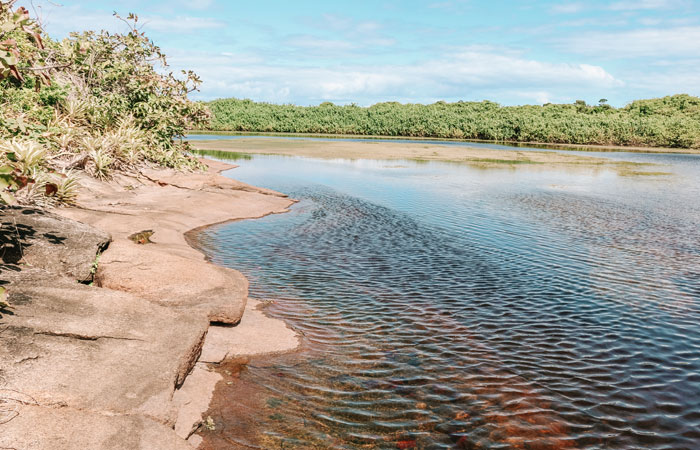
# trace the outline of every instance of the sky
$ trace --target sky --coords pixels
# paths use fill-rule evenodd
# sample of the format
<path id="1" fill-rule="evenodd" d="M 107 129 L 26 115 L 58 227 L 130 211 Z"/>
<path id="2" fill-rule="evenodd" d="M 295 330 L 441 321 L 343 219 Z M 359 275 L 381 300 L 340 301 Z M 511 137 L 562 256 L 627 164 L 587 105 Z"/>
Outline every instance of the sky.
<path id="1" fill-rule="evenodd" d="M 138 14 L 144 31 L 163 49 L 173 70 L 190 69 L 199 74 L 204 84 L 192 97 L 200 100 L 233 97 L 276 103 L 310 105 L 325 102 L 366 105 L 386 101 L 417 103 L 490 100 L 506 105 L 556 103 L 570 103 L 580 99 L 595 104 L 603 97 L 615 106 L 623 106 L 633 100 L 683 93 L 700 96 L 700 0 L 528 1 L 470 0 L 424 1 L 402 0 L 347 1 L 311 0 L 279 1 L 168 0 L 138 1 L 21 0 L 17 3 L 37 12 L 51 37 L 64 38 L 68 32 L 94 29 L 125 32 L 125 25 L 112 17 L 112 12 Z"/>

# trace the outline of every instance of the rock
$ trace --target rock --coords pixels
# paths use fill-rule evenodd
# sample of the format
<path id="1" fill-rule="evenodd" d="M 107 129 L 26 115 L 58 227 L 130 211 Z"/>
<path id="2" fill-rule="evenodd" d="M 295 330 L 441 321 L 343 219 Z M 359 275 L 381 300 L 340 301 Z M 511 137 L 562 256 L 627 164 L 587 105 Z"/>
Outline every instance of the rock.
<path id="1" fill-rule="evenodd" d="M 176 391 L 173 398 L 173 401 L 178 410 L 178 416 L 175 425 L 175 431 L 177 435 L 184 439 L 190 438 L 202 422 L 204 413 L 209 409 L 209 405 L 212 399 L 216 384 L 224 378 L 219 374 L 207 368 L 205 364 L 197 364 L 185 381 L 181 388 Z"/>
<path id="2" fill-rule="evenodd" d="M 192 446 L 176 435 L 172 429 L 142 416 L 135 415 L 123 416 L 105 415 L 97 413 L 66 408 L 49 408 L 33 405 L 16 404 L 13 408 L 13 418 L 0 426 L 0 448 L 7 449 L 40 450 L 192 450 Z M 0 400 L 3 393 L 0 389 Z"/>
<path id="3" fill-rule="evenodd" d="M 126 293 L 81 284 L 35 269 L 2 275 L 11 282 L 8 289 L 12 313 L 3 315 L 0 339 L 0 388 L 10 389 L 30 396 L 43 406 L 67 406 L 78 409 L 124 414 L 143 414 L 165 424 L 175 424 L 176 414 L 171 399 L 176 388 L 182 384 L 199 356 L 208 325 L 207 317 L 169 310 Z"/>
<path id="4" fill-rule="evenodd" d="M 240 324 L 234 327 L 210 326 L 200 358 L 200 362 L 215 363 L 220 363 L 226 360 L 244 356 L 267 355 L 287 352 L 295 350 L 300 344 L 299 336 L 281 320 L 268 317 L 259 308 L 261 302 L 250 300 L 246 309 L 243 318 Z"/>
<path id="5" fill-rule="evenodd" d="M 127 239 L 123 239 L 113 243 L 108 252 L 102 257 L 96 279 L 97 284 L 107 288 L 129 292 L 161 305 L 190 310 L 194 313 L 204 314 L 212 322 L 236 324 L 241 320 L 246 304 L 248 289 L 247 279 L 237 271 L 214 265 L 205 261 L 177 255 L 166 245 L 158 244 L 139 245 Z M 157 234 L 152 237 L 157 241 Z"/>
<path id="6" fill-rule="evenodd" d="M 95 270 L 96 255 L 107 247 L 110 241 L 109 235 L 88 225 L 35 208 L 5 207 L 0 210 L 0 219 L 2 223 L 0 230 L 0 243 L 2 247 L 2 262 L 7 265 L 17 265 L 21 263 L 36 268 L 40 268 L 52 273 L 63 275 L 82 282 L 91 281 Z"/>
<path id="7" fill-rule="evenodd" d="M 247 280 L 236 271 L 212 265 L 188 244 L 183 234 L 195 228 L 232 219 L 251 218 L 286 210 L 292 202 L 280 194 L 227 180 L 213 173 L 229 166 L 211 163 L 213 171 L 207 174 L 148 171 L 151 181 L 117 174 L 109 183 L 85 177 L 81 178 L 80 208 L 62 208 L 54 211 L 65 217 L 26 208 L 10 208 L 0 211 L 4 255 L 0 275 L 0 284 L 7 287 L 13 309 L 0 315 L 0 447 L 38 449 L 184 449 L 198 442 L 195 434 L 184 440 L 201 420 L 219 376 L 197 363 L 210 322 L 239 323 L 247 301 Z M 101 257 L 97 273 L 104 288 L 76 283 L 93 279 L 95 255 L 109 244 L 110 237 L 75 220 L 109 231 L 115 240 Z M 23 397 L 10 405 L 20 414 L 8 421 L 3 415 L 3 392 Z M 135 243 L 128 237 L 147 229 L 154 235 Z"/>

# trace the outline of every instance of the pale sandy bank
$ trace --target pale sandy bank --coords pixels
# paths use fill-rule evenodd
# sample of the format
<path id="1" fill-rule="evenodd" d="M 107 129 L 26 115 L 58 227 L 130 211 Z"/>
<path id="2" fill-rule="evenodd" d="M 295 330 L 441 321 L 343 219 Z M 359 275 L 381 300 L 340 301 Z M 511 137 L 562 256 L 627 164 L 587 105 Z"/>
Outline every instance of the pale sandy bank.
<path id="1" fill-rule="evenodd" d="M 194 134 L 191 142 L 194 147 L 200 150 L 234 152 L 252 154 L 270 154 L 332 159 L 370 159 L 393 160 L 439 161 L 464 163 L 481 168 L 526 167 L 533 169 L 545 169 L 553 167 L 572 169 L 607 169 L 614 170 L 623 175 L 663 175 L 663 170 L 648 164 L 613 161 L 606 158 L 549 151 L 504 150 L 477 148 L 467 146 L 365 141 L 323 141 L 303 139 L 247 138 L 197 141 Z"/>

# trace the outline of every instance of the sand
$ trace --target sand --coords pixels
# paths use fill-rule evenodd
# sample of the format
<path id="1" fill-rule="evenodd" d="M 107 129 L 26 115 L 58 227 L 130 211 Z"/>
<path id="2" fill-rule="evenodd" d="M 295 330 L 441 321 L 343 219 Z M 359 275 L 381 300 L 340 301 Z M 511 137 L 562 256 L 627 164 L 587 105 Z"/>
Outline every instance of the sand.
<path id="1" fill-rule="evenodd" d="M 503 150 L 478 148 L 466 146 L 366 141 L 323 141 L 303 139 L 257 138 L 242 138 L 223 140 L 189 141 L 197 150 L 232 152 L 244 154 L 268 154 L 330 159 L 370 159 L 393 160 L 438 161 L 464 163 L 481 168 L 526 167 L 532 169 L 545 169 L 555 167 L 571 169 L 610 169 L 624 175 L 644 175 L 648 172 L 658 175 L 667 174 L 659 170 L 657 165 L 614 161 L 610 159 L 550 151 Z"/>

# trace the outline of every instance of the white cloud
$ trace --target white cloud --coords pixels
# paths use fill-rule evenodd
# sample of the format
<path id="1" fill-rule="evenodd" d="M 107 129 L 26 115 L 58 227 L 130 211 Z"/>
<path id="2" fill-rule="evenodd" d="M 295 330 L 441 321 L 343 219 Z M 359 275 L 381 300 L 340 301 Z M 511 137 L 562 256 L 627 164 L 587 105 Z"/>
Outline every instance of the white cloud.
<path id="1" fill-rule="evenodd" d="M 673 70 L 665 71 L 632 71 L 627 75 L 631 81 L 628 86 L 632 89 L 641 91 L 652 92 L 658 96 L 668 95 L 674 93 L 685 93 L 693 95 L 700 95 L 700 76 L 696 69 L 698 61 L 696 60 L 694 66 L 686 65 L 679 67 L 675 64 Z"/>
<path id="2" fill-rule="evenodd" d="M 565 91 L 574 95 L 583 88 L 598 91 L 620 87 L 624 84 L 600 67 L 586 64 L 561 64 L 537 61 L 514 55 L 493 53 L 467 48 L 459 52 L 444 55 L 436 59 L 415 64 L 364 66 L 295 67 L 260 62 L 232 64 L 223 54 L 216 57 L 201 55 L 194 60 L 185 55 L 169 58 L 174 67 L 196 67 L 204 82 L 200 96 L 207 99 L 218 97 L 242 97 L 274 102 L 310 102 L 331 101 L 339 103 L 356 102 L 366 104 L 387 100 L 430 101 L 440 99 L 460 99 L 469 100 L 500 97 L 489 93 L 520 93 L 518 97 L 531 102 L 543 103 L 556 100 Z M 561 92 L 558 97 L 552 91 Z"/>
<path id="3" fill-rule="evenodd" d="M 678 6 L 681 2 L 673 0 L 636 0 L 632 1 L 627 0 L 615 2 L 609 5 L 608 9 L 615 11 L 651 10 L 656 9 L 669 9 Z"/>
<path id="4" fill-rule="evenodd" d="M 309 35 L 295 35 L 297 36 L 292 36 L 285 41 L 284 43 L 293 47 L 298 47 L 304 49 L 325 51 L 334 52 L 352 50 L 358 47 L 350 42 L 342 40 L 324 39 Z"/>
<path id="5" fill-rule="evenodd" d="M 354 46 L 358 47 L 363 45 L 368 46 L 391 46 L 395 44 L 396 40 L 384 32 L 384 27 L 381 23 L 374 21 L 359 21 L 349 17 L 340 15 L 326 13 L 321 16 L 321 22 L 308 22 L 315 28 L 322 31 L 330 32 L 335 36 L 339 36 L 348 41 L 352 41 Z"/>
<path id="6" fill-rule="evenodd" d="M 552 11 L 556 13 L 563 14 L 574 14 L 583 11 L 587 6 L 583 3 L 563 3 L 552 6 Z"/>
<path id="7" fill-rule="evenodd" d="M 73 31 L 85 29 L 100 30 L 104 29 L 113 32 L 121 32 L 128 31 L 127 25 L 113 17 L 112 13 L 104 11 L 89 11 L 77 6 L 58 6 L 51 3 L 42 9 L 42 21 L 51 34 L 62 37 Z M 138 27 L 146 32 L 153 31 L 164 33 L 191 33 L 197 31 L 226 27 L 226 23 L 217 19 L 182 15 L 173 17 L 167 17 L 155 15 L 139 15 Z"/>
<path id="8" fill-rule="evenodd" d="M 606 5 L 602 7 L 581 2 L 560 3 L 552 6 L 551 10 L 556 13 L 563 14 L 574 14 L 582 12 L 585 10 L 597 10 L 622 11 L 656 10 L 663 9 L 670 9 L 683 6 L 686 2 L 685 0 L 621 0 Z"/>
<path id="9" fill-rule="evenodd" d="M 179 16 L 171 18 L 167 18 L 156 16 L 146 17 L 140 18 L 140 23 L 143 23 L 145 31 L 152 30 L 162 32 L 183 33 L 209 29 L 222 28 L 226 26 L 226 23 L 215 19 L 184 16 Z"/>
<path id="10" fill-rule="evenodd" d="M 596 32 L 577 35 L 559 40 L 557 45 L 563 49 L 571 52 L 592 55 L 603 58 L 665 57 L 672 56 L 686 57 L 700 53 L 700 26 L 687 26 L 672 28 L 647 28 L 635 30 L 618 32 Z"/>

